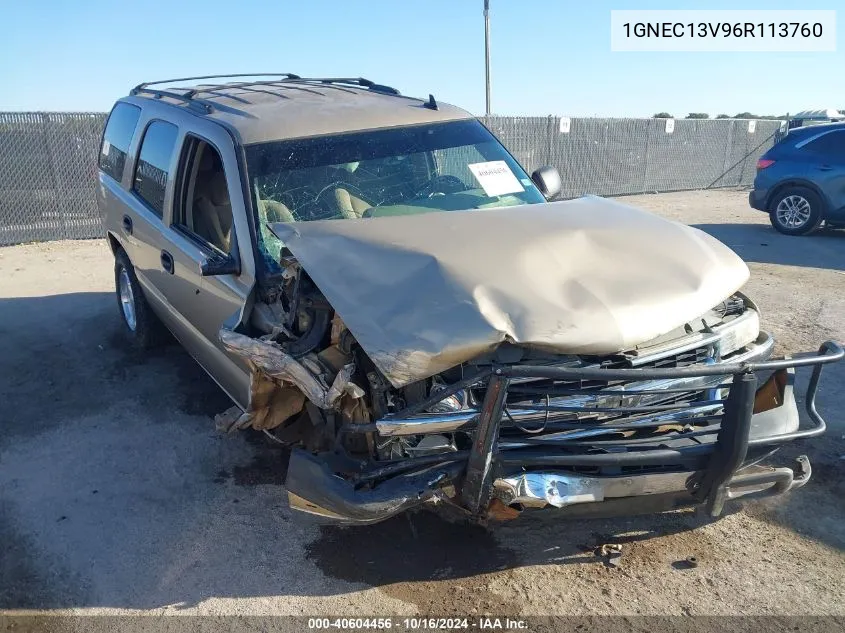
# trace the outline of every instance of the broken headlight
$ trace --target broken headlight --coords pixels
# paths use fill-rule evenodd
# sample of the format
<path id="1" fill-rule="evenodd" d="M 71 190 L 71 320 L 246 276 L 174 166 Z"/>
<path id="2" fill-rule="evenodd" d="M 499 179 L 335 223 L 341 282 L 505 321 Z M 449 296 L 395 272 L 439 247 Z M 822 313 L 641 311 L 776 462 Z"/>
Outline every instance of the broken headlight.
<path id="1" fill-rule="evenodd" d="M 724 357 L 754 342 L 758 338 L 760 330 L 759 315 L 756 310 L 748 309 L 742 316 L 718 328 L 720 335 L 720 348 L 721 356 Z"/>
<path id="2" fill-rule="evenodd" d="M 467 406 L 467 392 L 464 390 L 460 390 L 453 394 L 445 397 L 443 399 L 427 408 L 425 412 L 434 413 L 447 413 L 458 412 Z M 445 390 L 447 386 L 439 377 L 433 377 L 432 384 L 429 395 L 434 396 L 437 392 Z"/>

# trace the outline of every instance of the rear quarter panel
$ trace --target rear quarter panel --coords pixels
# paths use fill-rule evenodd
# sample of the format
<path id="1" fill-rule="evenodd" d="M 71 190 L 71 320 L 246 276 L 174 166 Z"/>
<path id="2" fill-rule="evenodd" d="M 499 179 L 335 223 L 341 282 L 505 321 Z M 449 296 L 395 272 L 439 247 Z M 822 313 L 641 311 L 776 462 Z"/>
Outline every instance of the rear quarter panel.
<path id="1" fill-rule="evenodd" d="M 783 155 L 773 159 L 777 161 L 772 165 L 758 172 L 754 182 L 754 189 L 758 191 L 765 191 L 766 209 L 770 208 L 776 196 L 786 188 L 799 186 L 809 188 L 820 195 L 828 209 L 835 208 L 824 181 L 818 176 L 824 172 L 819 172 L 811 163 L 804 159 L 798 159 L 791 155 Z"/>

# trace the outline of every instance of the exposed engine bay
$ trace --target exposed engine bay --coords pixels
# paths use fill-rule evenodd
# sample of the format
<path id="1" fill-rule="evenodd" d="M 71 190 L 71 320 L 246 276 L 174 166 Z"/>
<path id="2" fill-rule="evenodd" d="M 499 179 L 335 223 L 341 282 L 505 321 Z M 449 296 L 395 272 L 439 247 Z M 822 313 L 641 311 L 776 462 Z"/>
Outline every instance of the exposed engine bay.
<path id="1" fill-rule="evenodd" d="M 455 437 L 393 438 L 378 443 L 373 432 L 360 436 L 342 433 L 342 429 L 352 425 L 368 424 L 424 400 L 449 384 L 462 378 L 466 367 L 457 367 L 450 371 L 397 389 L 378 370 L 304 270 L 292 256 L 282 260 L 285 267 L 282 282 L 265 293 L 252 309 L 249 335 L 223 329 L 221 339 L 228 350 L 245 358 L 253 369 L 250 409 L 236 418 L 220 416 L 219 425 L 227 429 L 250 427 L 272 433 L 273 437 L 285 443 L 302 445 L 313 451 L 343 450 L 351 457 L 388 460 L 456 450 Z M 428 408 L 432 413 L 458 410 L 476 403 L 470 391 L 450 396 Z"/>
<path id="2" fill-rule="evenodd" d="M 474 429 L 449 428 L 437 433 L 390 428 L 392 416 L 410 411 L 421 414 L 457 414 L 463 411 L 477 411 L 482 404 L 486 381 L 471 381 L 481 368 L 496 363 L 525 363 L 575 367 L 634 367 L 641 358 L 653 358 L 668 350 L 653 366 L 683 367 L 722 355 L 727 359 L 758 339 L 759 319 L 755 305 L 738 292 L 700 316 L 658 338 L 630 350 L 607 356 L 559 355 L 505 343 L 492 352 L 435 375 L 397 388 L 381 373 L 294 257 L 282 258 L 285 272 L 280 283 L 264 292 L 253 308 L 247 334 L 222 329 L 220 338 L 228 350 L 245 358 L 252 368 L 251 401 L 246 413 L 237 409 L 217 417 L 221 431 L 250 427 L 264 431 L 281 443 L 300 446 L 313 453 L 333 453 L 333 463 L 353 477 L 360 469 L 361 460 L 389 464 L 411 458 L 449 454 L 470 449 Z M 508 401 L 516 405 L 546 397 L 542 381 L 526 382 L 523 389 L 513 389 Z M 630 438 L 645 438 L 676 429 L 671 424 L 624 434 Z M 574 414 L 545 416 L 545 423 L 580 417 Z M 536 433 L 544 428 L 523 428 L 514 420 L 517 433 Z M 679 342 L 698 343 L 686 353 L 678 352 Z M 662 398 L 649 398 L 650 404 L 672 398 L 678 394 L 669 393 Z M 360 433 L 348 432 L 355 427 L 368 430 Z M 717 336 L 720 342 L 718 349 L 711 341 Z M 373 424 L 383 419 L 384 426 Z"/>

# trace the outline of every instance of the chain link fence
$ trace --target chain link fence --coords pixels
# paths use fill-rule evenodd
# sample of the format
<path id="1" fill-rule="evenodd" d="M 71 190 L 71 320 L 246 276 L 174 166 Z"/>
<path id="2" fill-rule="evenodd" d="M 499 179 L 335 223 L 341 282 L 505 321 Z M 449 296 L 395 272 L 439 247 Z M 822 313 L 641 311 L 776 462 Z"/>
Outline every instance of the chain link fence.
<path id="1" fill-rule="evenodd" d="M 758 158 L 776 142 L 785 130 L 785 123 L 773 120 L 717 120 L 705 119 L 671 120 L 667 129 L 667 119 L 623 119 L 536 117 L 488 117 L 483 121 L 502 141 L 522 165 L 532 170 L 543 165 L 553 165 L 560 171 L 563 185 L 561 198 L 571 198 L 587 194 L 610 196 L 650 192 L 664 192 L 697 189 L 749 186 L 753 183 Z"/>
<path id="2" fill-rule="evenodd" d="M 603 196 L 752 185 L 757 159 L 777 140 L 783 127 L 780 121 L 755 121 L 752 131 L 747 120 L 677 120 L 670 124 L 675 128 L 668 134 L 666 120 L 535 117 L 487 117 L 482 120 L 529 171 L 546 164 L 557 167 L 562 176 L 564 199 L 590 193 Z M 102 237 L 103 233 L 95 198 L 99 144 L 106 113 L 0 113 L 0 245 L 46 240 Z"/>
<path id="3" fill-rule="evenodd" d="M 0 245 L 57 239 L 98 237 L 103 235 L 95 198 L 97 182 L 97 158 L 101 133 L 106 117 L 105 113 L 0 113 Z"/>

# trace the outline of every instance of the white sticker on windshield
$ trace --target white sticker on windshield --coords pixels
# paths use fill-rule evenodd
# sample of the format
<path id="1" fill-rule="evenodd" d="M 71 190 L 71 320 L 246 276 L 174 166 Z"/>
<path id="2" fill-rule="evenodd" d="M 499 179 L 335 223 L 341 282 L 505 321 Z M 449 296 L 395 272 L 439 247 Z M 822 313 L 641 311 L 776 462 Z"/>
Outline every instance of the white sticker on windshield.
<path id="1" fill-rule="evenodd" d="M 486 195 L 492 197 L 512 193 L 522 192 L 524 189 L 505 161 L 491 161 L 482 163 L 468 164 L 469 168 L 483 189 Z"/>

